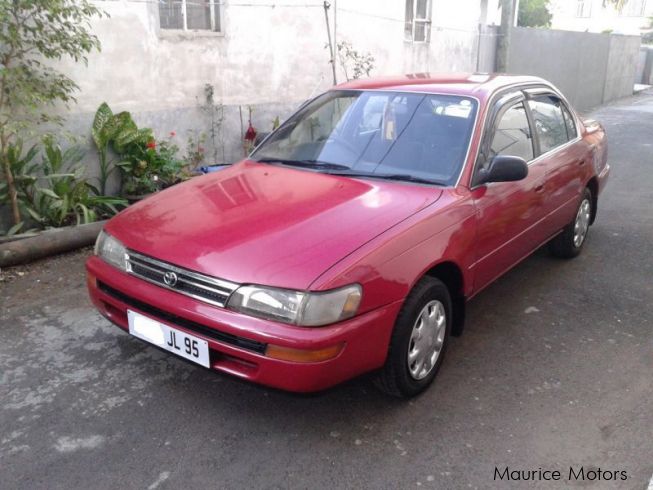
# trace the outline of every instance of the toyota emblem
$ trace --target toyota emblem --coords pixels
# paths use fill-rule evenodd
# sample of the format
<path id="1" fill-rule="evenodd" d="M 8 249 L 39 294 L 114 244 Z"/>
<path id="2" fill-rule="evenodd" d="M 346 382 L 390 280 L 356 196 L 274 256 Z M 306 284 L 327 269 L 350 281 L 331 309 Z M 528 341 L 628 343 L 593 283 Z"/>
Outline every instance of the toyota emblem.
<path id="1" fill-rule="evenodd" d="M 165 284 L 170 287 L 174 287 L 176 285 L 178 278 L 175 272 L 168 271 L 164 273 L 163 278 Z"/>

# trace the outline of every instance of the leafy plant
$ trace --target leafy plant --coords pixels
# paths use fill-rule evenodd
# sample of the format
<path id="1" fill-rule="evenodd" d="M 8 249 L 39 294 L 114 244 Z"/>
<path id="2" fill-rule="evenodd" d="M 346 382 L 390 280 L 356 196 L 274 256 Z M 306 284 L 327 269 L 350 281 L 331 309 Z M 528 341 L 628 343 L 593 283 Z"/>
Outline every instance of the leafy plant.
<path id="1" fill-rule="evenodd" d="M 549 10 L 549 0 L 520 0 L 518 15 L 518 25 L 525 27 L 550 27 L 551 23 L 552 15 Z"/>
<path id="2" fill-rule="evenodd" d="M 206 139 L 206 135 L 203 133 L 199 133 L 199 135 L 195 135 L 194 133 L 189 131 L 186 146 L 186 152 L 184 159 L 188 167 L 193 169 L 202 165 L 205 160 L 205 149 L 203 145 Z"/>
<path id="3" fill-rule="evenodd" d="M 352 44 L 346 41 L 342 41 L 337 44 L 337 56 L 341 67 L 347 80 L 358 79 L 364 75 L 369 76 L 374 67 L 375 58 L 369 52 L 363 53 L 357 51 L 353 48 Z"/>
<path id="4" fill-rule="evenodd" d="M 642 44 L 648 45 L 653 44 L 653 29 L 653 16 L 648 17 L 648 25 L 644 28 L 649 30 L 647 31 L 649 32 L 643 32 L 641 36 Z"/>
<path id="5" fill-rule="evenodd" d="M 653 31 L 643 34 L 642 35 L 642 43 L 646 45 L 650 45 L 653 44 Z"/>
<path id="6" fill-rule="evenodd" d="M 109 144 L 113 136 L 115 129 L 113 122 L 115 117 L 107 104 L 103 102 L 96 112 L 92 126 L 91 133 L 98 152 L 98 156 L 100 171 L 100 190 L 103 195 L 106 191 L 106 185 L 111 173 L 115 168 L 108 159 Z"/>
<path id="7" fill-rule="evenodd" d="M 188 177 L 187 166 L 177 156 L 179 149 L 172 141 L 175 133 L 170 133 L 170 138 L 156 143 L 152 128 L 139 128 L 129 112 L 124 111 L 114 115 L 107 103 L 103 103 L 97 110 L 91 132 L 98 151 L 100 166 L 100 187 L 99 194 L 104 194 L 107 180 L 115 169 L 120 169 L 123 195 L 141 195 L 151 193 L 174 184 Z M 189 139 L 189 156 L 191 163 L 198 162 L 203 156 L 203 148 L 200 146 L 206 136 L 201 135 L 196 141 Z M 109 158 L 110 149 L 117 154 L 118 158 Z M 197 145 L 195 150 L 191 152 L 190 144 Z"/>
<path id="8" fill-rule="evenodd" d="M 125 195 L 142 195 L 157 191 L 183 180 L 189 176 L 185 165 L 177 156 L 179 148 L 170 141 L 163 140 L 157 144 L 153 139 L 143 145 L 141 140 L 136 140 L 123 148 L 121 153 L 122 161 L 118 163 L 123 175 L 123 191 Z"/>
<path id="9" fill-rule="evenodd" d="M 617 12 L 621 12 L 626 4 L 629 0 L 603 0 L 602 4 L 604 8 L 608 5 L 612 6 Z"/>
<path id="10" fill-rule="evenodd" d="M 37 179 L 34 175 L 39 165 L 32 161 L 39 152 L 35 144 L 23 155 L 23 143 L 21 139 L 13 143 L 8 145 L 4 158 L 5 164 L 9 166 L 10 171 L 14 181 L 14 187 L 16 194 L 16 202 L 18 206 L 21 217 L 27 215 L 25 208 L 28 204 L 25 199 L 25 196 L 31 195 L 31 191 Z M 9 187 L 5 179 L 0 180 L 0 203 L 6 203 L 10 201 Z M 8 235 L 12 235 L 22 230 L 26 222 L 22 219 L 18 223 L 14 223 L 7 233 Z"/>
<path id="11" fill-rule="evenodd" d="M 8 202 L 11 208 L 14 224 L 18 225 L 22 220 L 16 185 L 8 153 L 11 147 L 16 144 L 20 134 L 29 131 L 42 122 L 61 122 L 60 118 L 51 115 L 50 108 L 59 102 L 68 103 L 74 101 L 73 93 L 78 89 L 77 84 L 69 77 L 53 68 L 49 60 L 58 60 L 66 57 L 78 62 L 86 62 L 88 53 L 101 47 L 97 37 L 90 32 L 90 19 L 105 14 L 88 0 L 0 0 L 0 156 Z"/>
<path id="12" fill-rule="evenodd" d="M 23 144 L 20 139 L 14 144 L 9 145 L 7 156 L 16 183 L 18 203 L 22 214 L 29 218 L 31 222 L 40 228 L 57 227 L 73 224 L 87 223 L 116 214 L 119 208 L 126 205 L 126 201 L 120 198 L 100 195 L 98 189 L 88 183 L 84 175 L 84 166 L 80 163 L 85 153 L 77 146 L 72 146 L 64 150 L 51 138 L 45 138 L 42 158 L 40 163 L 33 163 L 38 151 L 36 146 L 31 147 L 23 156 Z M 26 221 L 22 220 L 10 229 L 8 233 L 15 233 L 25 226 Z M 8 198 L 5 194 L 0 194 L 0 203 Z"/>
<path id="13" fill-rule="evenodd" d="M 224 145 L 222 127 L 224 120 L 224 105 L 215 102 L 215 93 L 213 85 L 206 83 L 204 89 L 204 103 L 200 109 L 208 116 L 210 122 L 209 135 L 213 149 L 213 163 L 218 162 L 218 148 L 222 148 L 222 163 L 225 163 Z"/>
<path id="14" fill-rule="evenodd" d="M 152 129 L 147 128 L 139 129 L 133 120 L 129 112 L 122 112 L 114 115 L 107 103 L 103 102 L 96 112 L 91 131 L 93 139 L 97 149 L 100 169 L 99 181 L 101 194 L 105 194 L 107 181 L 113 172 L 117 168 L 115 159 L 109 159 L 109 153 L 110 145 L 118 153 L 126 153 L 131 145 L 138 144 L 143 146 L 153 139 Z"/>

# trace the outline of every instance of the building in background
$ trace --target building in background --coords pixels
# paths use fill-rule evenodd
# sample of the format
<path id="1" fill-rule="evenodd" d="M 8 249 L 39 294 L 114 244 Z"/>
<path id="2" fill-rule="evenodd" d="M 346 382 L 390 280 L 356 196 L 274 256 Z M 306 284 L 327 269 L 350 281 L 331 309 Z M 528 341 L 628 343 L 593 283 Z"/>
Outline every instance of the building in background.
<path id="1" fill-rule="evenodd" d="M 653 14 L 653 0 L 626 0 L 621 10 L 617 10 L 612 2 L 601 0 L 555 0 L 551 2 L 553 18 L 552 23 L 552 28 L 557 29 L 592 32 L 596 33 L 605 32 L 611 32 L 619 34 L 639 34 L 651 30 L 651 18 Z"/>
<path id="2" fill-rule="evenodd" d="M 71 64 L 64 68 L 81 87 L 76 103 L 66 115 L 69 127 L 75 134 L 87 134 L 96 108 L 105 101 L 116 111 L 129 110 L 140 125 L 152 127 L 159 136 L 174 131 L 179 144 L 183 145 L 187 133 L 213 133 L 206 141 L 208 163 L 234 162 L 243 156 L 241 127 L 246 127 L 251 107 L 253 125 L 260 131 L 269 131 L 276 117 L 285 118 L 302 102 L 330 87 L 333 83 L 324 6 L 322 0 L 95 0 L 111 16 L 95 20 L 92 29 L 102 42 L 102 51 L 91 56 L 87 66 Z M 332 39 L 337 43 L 346 42 L 358 53 L 370 53 L 374 58 L 373 76 L 420 72 L 493 70 L 492 49 L 485 55 L 479 27 L 480 0 L 331 0 L 328 13 Z M 337 58 L 336 63 L 338 82 L 346 81 L 341 63 L 348 60 Z M 207 86 L 212 92 L 212 109 L 207 106 Z"/>
<path id="3" fill-rule="evenodd" d="M 87 136 L 89 174 L 98 172 L 89 132 L 94 114 L 101 102 L 107 102 L 114 111 L 130 111 L 139 126 L 152 128 L 158 138 L 169 137 L 184 150 L 187 137 L 205 135 L 205 164 L 232 163 L 244 157 L 243 138 L 250 117 L 257 131 L 270 131 L 276 119 L 284 120 L 303 102 L 334 85 L 328 35 L 336 46 L 346 42 L 350 52 L 374 57 L 372 76 L 433 72 L 492 72 L 495 68 L 497 24 L 500 18 L 500 0 L 331 0 L 327 11 L 329 27 L 327 31 L 323 0 L 93 0 L 110 15 L 94 21 L 92 28 L 102 43 L 102 52 L 90 55 L 88 66 L 63 62 L 58 66 L 78 83 L 77 103 L 64 113 L 68 132 Z M 629 65 L 637 52 L 640 39 L 576 38 L 574 33 L 529 28 L 520 34 L 520 46 L 513 46 L 508 71 L 543 76 L 564 88 L 578 107 L 588 108 L 632 92 L 636 68 Z M 587 67 L 579 74 L 580 63 L 561 69 L 559 54 L 564 51 L 569 59 L 594 60 L 589 71 Z M 338 83 L 346 80 L 343 64 L 354 63 L 350 57 L 338 56 L 335 64 Z M 576 89 L 588 76 L 598 87 L 591 97 Z M 617 75 L 623 79 L 616 84 L 610 81 Z M 113 188 L 119 186 L 116 172 Z M 549 47 L 558 42 L 557 52 Z"/>

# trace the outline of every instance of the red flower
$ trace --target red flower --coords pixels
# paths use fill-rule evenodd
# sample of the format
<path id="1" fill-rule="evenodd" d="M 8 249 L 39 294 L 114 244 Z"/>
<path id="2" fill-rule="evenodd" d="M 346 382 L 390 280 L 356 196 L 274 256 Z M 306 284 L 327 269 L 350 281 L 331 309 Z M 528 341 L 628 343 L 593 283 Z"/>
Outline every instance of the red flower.
<path id="1" fill-rule="evenodd" d="M 155 149 L 156 147 L 156 142 L 154 140 L 150 140 L 147 144 L 147 148 L 150 149 Z"/>
<path id="2" fill-rule="evenodd" d="M 203 153 L 205 150 L 203 147 L 198 147 L 198 152 Z"/>
<path id="3" fill-rule="evenodd" d="M 174 137 L 176 136 L 176 132 L 175 131 L 171 131 L 170 133 L 170 137 Z"/>
<path id="4" fill-rule="evenodd" d="M 246 141 L 253 142 L 255 141 L 257 133 L 255 129 L 252 125 L 251 121 L 249 121 L 249 125 L 246 131 L 244 138 Z"/>

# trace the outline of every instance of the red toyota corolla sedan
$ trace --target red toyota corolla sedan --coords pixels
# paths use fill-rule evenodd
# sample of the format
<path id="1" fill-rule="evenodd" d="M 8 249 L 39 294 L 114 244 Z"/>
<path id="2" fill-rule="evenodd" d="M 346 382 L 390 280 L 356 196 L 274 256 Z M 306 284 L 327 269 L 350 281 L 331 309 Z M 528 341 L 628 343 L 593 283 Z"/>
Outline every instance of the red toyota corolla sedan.
<path id="1" fill-rule="evenodd" d="M 442 362 L 450 336 L 461 332 L 466 301 L 547 241 L 553 254 L 567 258 L 580 254 L 609 172 L 606 136 L 599 122 L 582 120 L 555 87 L 540 78 L 499 75 L 420 76 L 358 81 L 338 86 L 308 102 L 257 147 L 250 157 L 222 171 L 190 180 L 132 206 L 108 222 L 87 265 L 89 296 L 102 314 L 130 334 L 205 367 L 273 387 L 300 392 L 321 390 L 366 372 L 376 372 L 377 385 L 388 394 L 413 397 L 432 382 Z"/>

